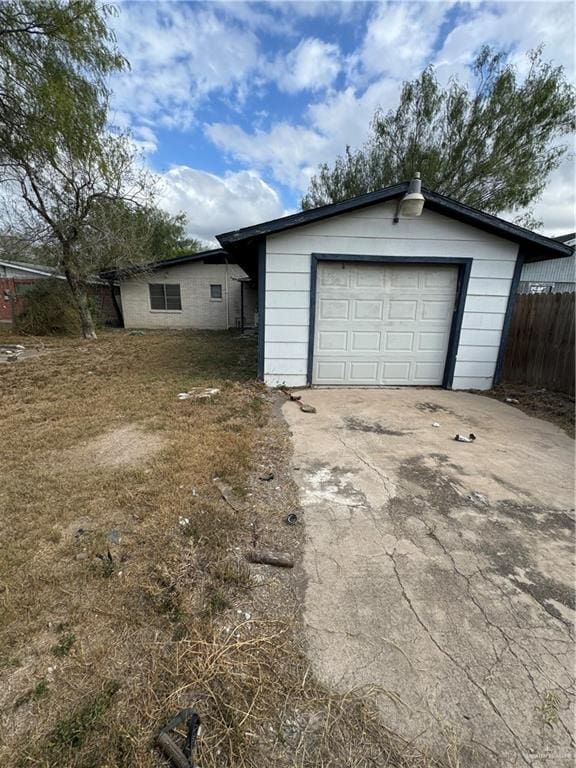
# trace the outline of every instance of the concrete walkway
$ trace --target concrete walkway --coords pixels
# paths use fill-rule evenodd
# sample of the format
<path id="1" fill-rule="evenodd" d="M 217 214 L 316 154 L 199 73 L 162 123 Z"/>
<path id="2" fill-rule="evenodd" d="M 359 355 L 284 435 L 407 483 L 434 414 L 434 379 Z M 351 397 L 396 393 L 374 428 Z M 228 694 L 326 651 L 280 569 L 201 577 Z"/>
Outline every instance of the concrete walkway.
<path id="1" fill-rule="evenodd" d="M 431 389 L 332 390 L 306 391 L 303 399 L 317 408 L 317 415 L 303 413 L 290 401 L 282 408 L 294 436 L 294 474 L 300 488 L 306 531 L 305 567 L 309 578 L 304 609 L 308 651 L 318 677 L 342 691 L 362 686 L 378 686 L 378 703 L 387 725 L 449 764 L 469 767 L 512 766 L 565 767 L 574 765 L 574 533 L 573 441 L 552 424 L 528 417 L 512 407 L 481 396 Z M 469 445 L 452 440 L 456 433 L 476 432 L 477 440 Z"/>

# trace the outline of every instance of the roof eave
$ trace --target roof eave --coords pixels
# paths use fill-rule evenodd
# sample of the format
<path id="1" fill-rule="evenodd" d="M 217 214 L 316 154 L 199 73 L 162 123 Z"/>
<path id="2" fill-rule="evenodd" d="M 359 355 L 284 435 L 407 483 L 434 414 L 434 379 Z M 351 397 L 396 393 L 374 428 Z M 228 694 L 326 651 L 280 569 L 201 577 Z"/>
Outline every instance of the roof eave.
<path id="1" fill-rule="evenodd" d="M 510 240 L 520 245 L 527 260 L 544 260 L 572 255 L 571 247 L 550 238 L 531 231 L 500 218 L 458 202 L 426 188 L 422 186 L 422 191 L 426 199 L 425 207 L 429 209 L 484 230 L 504 239 Z M 395 199 L 408 189 L 408 181 L 390 187 L 340 202 L 302 212 L 249 227 L 217 235 L 217 239 L 223 247 L 230 250 L 270 235 L 330 218 L 348 212 Z"/>
<path id="2" fill-rule="evenodd" d="M 171 267 L 191 263 L 219 255 L 228 256 L 227 252 L 222 248 L 217 248 L 177 257 L 171 259 L 154 262 L 142 265 L 136 265 L 129 268 L 103 271 L 99 273 L 100 277 L 105 280 L 116 279 L 121 280 L 130 278 L 138 274 L 146 272 L 152 272 Z"/>

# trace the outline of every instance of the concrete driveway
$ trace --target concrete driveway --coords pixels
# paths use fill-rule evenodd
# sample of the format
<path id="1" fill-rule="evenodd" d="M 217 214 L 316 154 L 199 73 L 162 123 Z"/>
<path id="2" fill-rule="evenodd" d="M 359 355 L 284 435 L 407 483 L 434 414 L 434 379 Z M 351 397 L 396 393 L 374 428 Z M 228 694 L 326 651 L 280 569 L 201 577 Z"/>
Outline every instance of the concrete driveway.
<path id="1" fill-rule="evenodd" d="M 528 417 L 515 408 L 481 396 L 431 389 L 332 390 L 305 391 L 303 399 L 318 408 L 316 415 L 303 413 L 290 401 L 282 408 L 294 436 L 294 475 L 300 489 L 306 532 L 305 564 L 308 580 L 304 613 L 308 651 L 316 674 L 326 683 L 343 691 L 360 686 L 378 686 L 378 704 L 388 726 L 450 764 L 464 766 L 573 766 L 574 756 L 574 533 L 573 441 L 552 424 Z M 454 442 L 456 432 L 477 434 L 474 444 Z"/>

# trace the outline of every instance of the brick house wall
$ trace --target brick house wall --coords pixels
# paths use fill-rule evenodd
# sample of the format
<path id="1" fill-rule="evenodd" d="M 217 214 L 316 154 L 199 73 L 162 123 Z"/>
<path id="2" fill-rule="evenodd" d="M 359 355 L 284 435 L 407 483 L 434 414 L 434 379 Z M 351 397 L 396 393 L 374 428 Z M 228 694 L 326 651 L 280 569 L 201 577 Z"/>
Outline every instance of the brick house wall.
<path id="1" fill-rule="evenodd" d="M 222 329 L 238 327 L 240 319 L 240 282 L 233 278 L 246 277 L 244 271 L 236 264 L 208 264 L 197 261 L 156 270 L 151 274 L 136 276 L 121 282 L 122 307 L 125 328 L 177 328 Z M 151 310 L 149 284 L 180 284 L 182 310 Z M 245 320 L 247 325 L 253 324 L 254 302 L 254 291 L 245 285 Z M 209 287 L 214 284 L 222 286 L 222 299 L 211 299 Z"/>

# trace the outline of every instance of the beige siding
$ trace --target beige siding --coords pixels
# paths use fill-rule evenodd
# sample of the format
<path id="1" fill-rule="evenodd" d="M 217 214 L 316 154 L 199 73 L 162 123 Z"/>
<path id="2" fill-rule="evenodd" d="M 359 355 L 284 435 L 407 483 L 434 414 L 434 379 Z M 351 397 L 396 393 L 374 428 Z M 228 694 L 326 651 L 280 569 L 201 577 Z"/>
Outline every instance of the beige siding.
<path id="1" fill-rule="evenodd" d="M 401 219 L 398 224 L 393 224 L 396 203 L 385 203 L 267 237 L 266 245 L 266 313 L 265 380 L 270 385 L 287 384 L 293 386 L 306 385 L 309 319 L 311 253 L 324 253 L 389 256 L 469 258 L 473 261 L 453 384 L 454 388 L 489 388 L 492 383 L 501 334 L 518 248 L 515 244 L 470 226 L 433 212 L 425 210 L 422 216 L 414 219 Z"/>
<path id="2" fill-rule="evenodd" d="M 121 295 L 125 326 L 129 328 L 177 328 L 222 329 L 229 327 L 237 327 L 240 317 L 240 282 L 233 278 L 246 277 L 240 266 L 218 264 L 212 265 L 193 262 L 157 271 L 150 275 L 135 277 L 121 283 Z M 182 310 L 177 311 L 150 310 L 149 283 L 175 283 L 180 285 Z M 210 300 L 210 284 L 222 284 L 223 300 Z M 245 314 L 247 321 L 252 322 L 252 318 Z"/>

